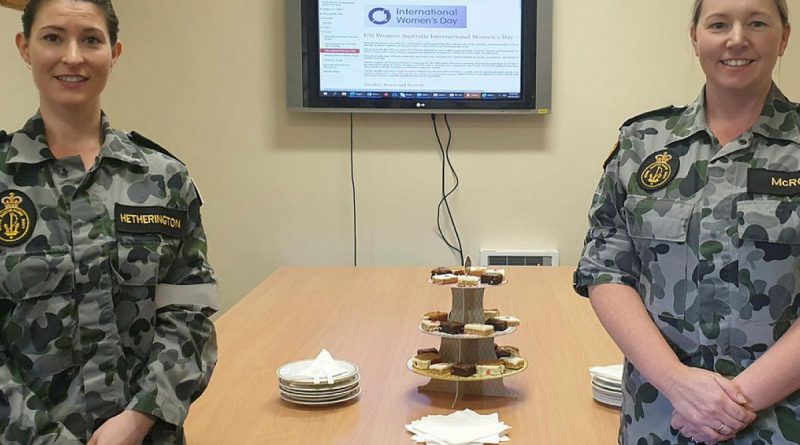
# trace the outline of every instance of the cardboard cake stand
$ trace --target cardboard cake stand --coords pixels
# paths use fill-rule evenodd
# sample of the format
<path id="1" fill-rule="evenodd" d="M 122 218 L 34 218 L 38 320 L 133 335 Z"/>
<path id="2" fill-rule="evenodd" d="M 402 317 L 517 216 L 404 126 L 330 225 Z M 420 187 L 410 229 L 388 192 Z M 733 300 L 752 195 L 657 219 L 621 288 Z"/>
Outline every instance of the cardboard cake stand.
<path id="1" fill-rule="evenodd" d="M 521 372 L 528 368 L 527 361 L 521 370 L 508 370 L 500 376 L 478 376 L 462 377 L 451 375 L 433 375 L 425 370 L 414 369 L 409 360 L 408 367 L 414 372 L 431 378 L 430 383 L 418 387 L 419 392 L 427 391 L 453 393 L 455 395 L 453 406 L 466 395 L 475 395 L 516 398 L 515 394 L 506 388 L 503 382 L 504 378 Z M 513 332 L 515 328 L 510 328 L 505 331 L 486 337 L 458 335 L 442 335 L 438 333 L 425 333 L 442 337 L 439 352 L 444 362 L 453 363 L 475 363 L 486 360 L 497 360 L 494 342 L 494 337 Z M 484 324 L 483 294 L 487 284 L 479 287 L 451 287 L 452 297 L 452 308 L 449 314 L 449 320 L 465 324 L 473 323 Z"/>

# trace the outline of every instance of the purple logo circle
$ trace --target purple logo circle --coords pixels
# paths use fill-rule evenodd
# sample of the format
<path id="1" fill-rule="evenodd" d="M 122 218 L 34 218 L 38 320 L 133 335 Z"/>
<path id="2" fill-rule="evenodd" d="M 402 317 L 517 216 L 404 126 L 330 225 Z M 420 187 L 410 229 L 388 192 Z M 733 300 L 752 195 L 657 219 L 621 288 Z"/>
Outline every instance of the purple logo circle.
<path id="1" fill-rule="evenodd" d="M 374 24 L 379 25 L 383 25 L 388 23 L 391 19 L 391 14 L 389 10 L 381 7 L 378 7 L 371 10 L 368 15 L 369 20 Z"/>

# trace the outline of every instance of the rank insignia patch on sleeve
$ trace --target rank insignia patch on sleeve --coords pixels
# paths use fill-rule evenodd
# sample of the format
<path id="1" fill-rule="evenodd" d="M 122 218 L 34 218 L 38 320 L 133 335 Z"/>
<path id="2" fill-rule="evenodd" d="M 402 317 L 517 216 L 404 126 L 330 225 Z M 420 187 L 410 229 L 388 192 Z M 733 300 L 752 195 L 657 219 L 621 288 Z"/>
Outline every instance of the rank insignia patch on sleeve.
<path id="1" fill-rule="evenodd" d="M 667 150 L 661 150 L 647 157 L 641 165 L 637 173 L 639 186 L 646 191 L 656 191 L 666 186 L 674 179 L 678 172 L 680 165 L 679 158 L 671 153 Z"/>
<path id="2" fill-rule="evenodd" d="M 17 190 L 6 190 L 0 194 L 0 204 L 2 204 L 2 209 L 0 209 L 0 245 L 5 246 L 12 246 L 20 244 L 30 238 L 34 230 L 36 222 L 36 210 L 34 205 L 30 198 L 22 192 Z"/>

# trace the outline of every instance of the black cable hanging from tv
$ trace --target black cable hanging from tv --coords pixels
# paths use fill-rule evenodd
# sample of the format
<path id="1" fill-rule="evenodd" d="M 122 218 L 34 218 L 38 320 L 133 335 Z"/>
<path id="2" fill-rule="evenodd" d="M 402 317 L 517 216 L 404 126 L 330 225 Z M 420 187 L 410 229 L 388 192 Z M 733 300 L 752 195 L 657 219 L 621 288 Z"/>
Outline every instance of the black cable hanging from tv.
<path id="1" fill-rule="evenodd" d="M 357 230 L 357 212 L 356 189 L 354 170 L 354 118 L 353 113 L 350 113 L 350 168 L 352 191 L 353 215 L 353 266 L 358 267 Z"/>
<path id="2" fill-rule="evenodd" d="M 455 192 L 459 185 L 459 178 L 456 171 L 453 166 L 449 156 L 449 152 L 452 140 L 452 131 L 446 113 L 443 118 L 448 132 L 448 136 L 446 145 L 442 142 L 437 125 L 436 114 L 431 114 L 432 123 L 435 135 L 442 159 L 441 192 L 441 198 L 437 206 L 437 226 L 439 235 L 448 247 L 459 255 L 460 264 L 464 264 L 464 258 L 463 247 L 459 233 L 449 203 L 448 198 Z M 446 215 L 449 220 L 456 238 L 456 242 L 452 243 L 446 236 L 443 231 L 441 223 L 441 215 L 443 204 L 446 210 Z M 454 185 L 448 192 L 446 189 L 446 171 L 448 167 L 454 179 Z"/>

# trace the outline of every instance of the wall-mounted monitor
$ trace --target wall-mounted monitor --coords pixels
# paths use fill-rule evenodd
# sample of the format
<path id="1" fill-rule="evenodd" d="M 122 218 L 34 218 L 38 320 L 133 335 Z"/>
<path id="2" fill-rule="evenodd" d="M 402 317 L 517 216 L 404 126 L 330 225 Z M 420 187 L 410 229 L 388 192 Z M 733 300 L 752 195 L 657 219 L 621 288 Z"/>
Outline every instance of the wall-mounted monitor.
<path id="1" fill-rule="evenodd" d="M 287 84 L 289 109 L 293 111 L 458 113 L 549 113 L 551 98 L 552 22 L 552 0 L 287 0 Z"/>

